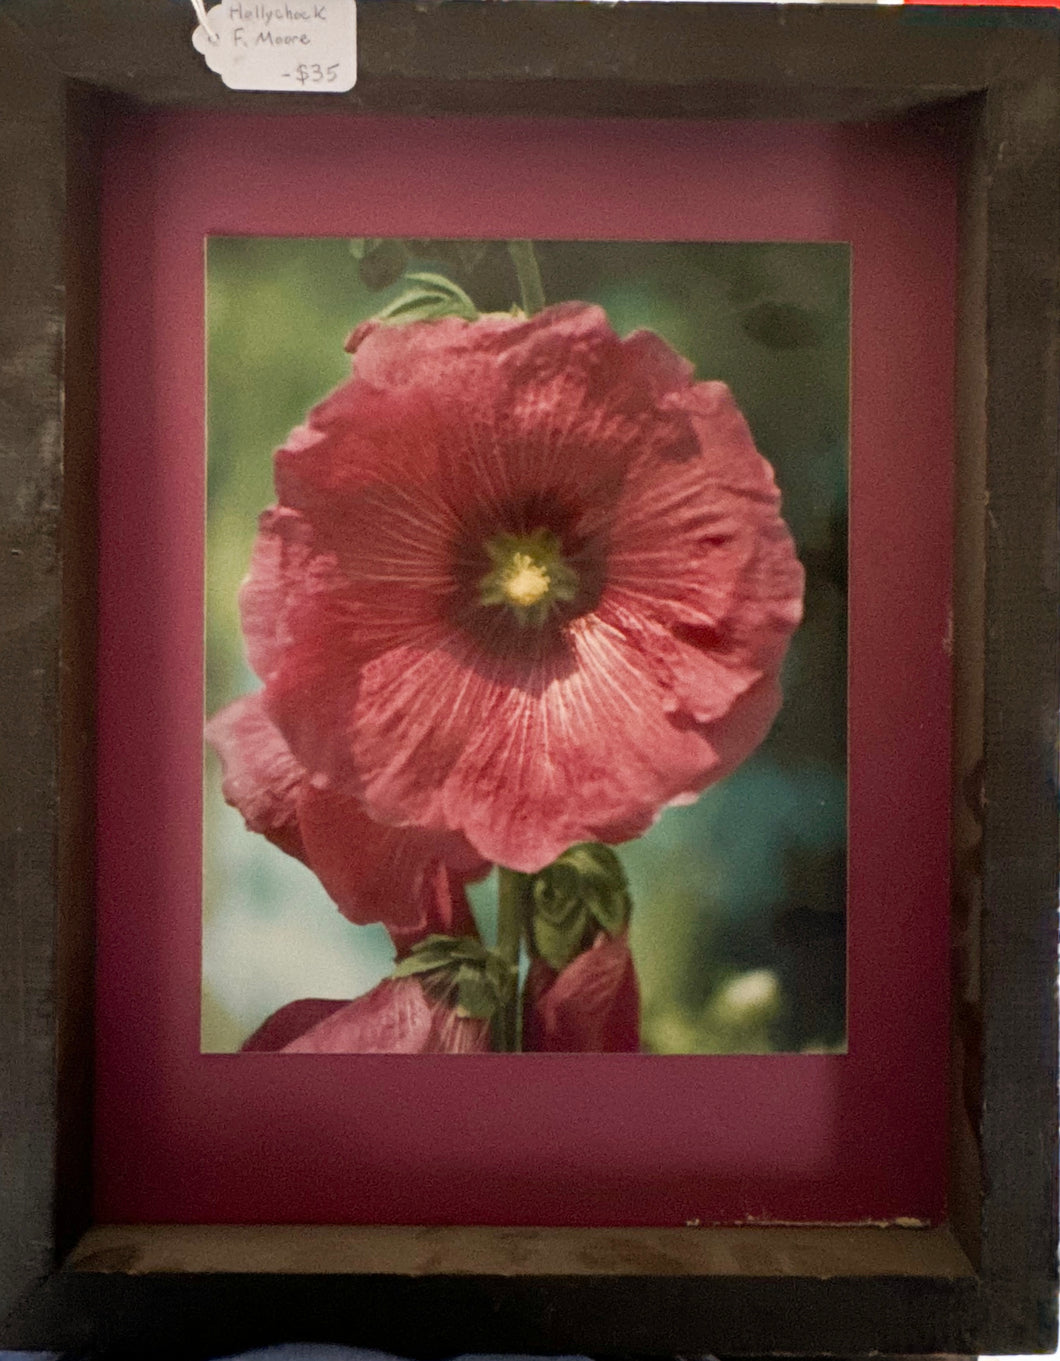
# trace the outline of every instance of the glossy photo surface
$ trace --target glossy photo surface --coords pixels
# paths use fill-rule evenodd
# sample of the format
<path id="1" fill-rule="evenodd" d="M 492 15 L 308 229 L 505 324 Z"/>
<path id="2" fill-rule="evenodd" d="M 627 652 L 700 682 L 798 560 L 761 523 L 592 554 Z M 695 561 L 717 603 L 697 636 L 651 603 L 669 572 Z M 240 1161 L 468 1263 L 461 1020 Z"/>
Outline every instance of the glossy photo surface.
<path id="1" fill-rule="evenodd" d="M 844 242 L 609 242 L 220 236 L 207 241 L 208 461 L 203 999 L 204 1051 L 456 1053 L 494 1049 L 716 1054 L 845 1049 L 847 574 L 850 249 Z"/>

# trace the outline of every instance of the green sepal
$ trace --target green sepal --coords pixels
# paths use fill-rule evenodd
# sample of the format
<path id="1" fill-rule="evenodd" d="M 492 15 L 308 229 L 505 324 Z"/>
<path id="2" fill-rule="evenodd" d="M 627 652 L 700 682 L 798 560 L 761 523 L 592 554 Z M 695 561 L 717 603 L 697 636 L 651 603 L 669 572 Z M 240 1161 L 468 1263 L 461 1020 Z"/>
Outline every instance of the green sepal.
<path id="1" fill-rule="evenodd" d="M 463 965 L 458 969 L 455 980 L 456 1002 L 456 1010 L 459 1015 L 486 1019 L 490 1019 L 498 1008 L 501 1000 L 497 991 L 486 974 L 469 965 Z"/>
<path id="2" fill-rule="evenodd" d="M 471 298 L 455 283 L 441 275 L 426 273 L 412 273 L 405 277 L 410 287 L 376 314 L 375 320 L 390 324 L 405 324 L 417 321 L 433 320 L 448 316 L 455 316 L 468 321 L 476 320 L 480 313 Z"/>
<path id="3" fill-rule="evenodd" d="M 410 954 L 396 963 L 392 977 L 404 977 L 466 962 L 484 963 L 488 953 L 482 943 L 473 937 L 454 937 L 432 933 L 411 947 Z"/>
<path id="4" fill-rule="evenodd" d="M 551 864 L 531 878 L 530 896 L 531 912 L 528 930 L 531 953 L 543 958 L 557 973 L 590 946 L 601 929 L 614 938 L 627 927 L 632 907 L 627 881 L 619 859 L 611 848 L 598 843 L 582 843 L 572 847 Z"/>
<path id="5" fill-rule="evenodd" d="M 491 1019 L 508 1001 L 516 982 L 516 970 L 497 953 L 488 950 L 476 938 L 431 935 L 413 945 L 409 955 L 395 964 L 391 977 L 400 978 L 423 975 L 423 985 L 432 995 L 447 1000 L 461 1016 Z"/>

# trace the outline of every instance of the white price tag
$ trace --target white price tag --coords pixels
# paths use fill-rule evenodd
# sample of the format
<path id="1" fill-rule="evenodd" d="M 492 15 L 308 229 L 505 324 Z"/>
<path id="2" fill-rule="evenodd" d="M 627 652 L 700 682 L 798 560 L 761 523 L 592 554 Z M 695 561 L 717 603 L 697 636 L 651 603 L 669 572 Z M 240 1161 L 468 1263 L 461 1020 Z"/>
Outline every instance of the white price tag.
<path id="1" fill-rule="evenodd" d="M 207 11 L 193 0 L 200 22 L 192 37 L 193 45 L 230 89 L 338 93 L 350 90 L 356 82 L 356 0 L 226 0 Z"/>

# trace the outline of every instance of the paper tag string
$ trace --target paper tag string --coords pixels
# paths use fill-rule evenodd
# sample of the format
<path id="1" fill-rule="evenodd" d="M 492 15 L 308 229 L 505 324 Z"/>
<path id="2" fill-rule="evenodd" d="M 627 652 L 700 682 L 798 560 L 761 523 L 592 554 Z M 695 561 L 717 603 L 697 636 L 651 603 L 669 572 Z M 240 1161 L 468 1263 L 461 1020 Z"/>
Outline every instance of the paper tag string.
<path id="1" fill-rule="evenodd" d="M 204 0 L 191 0 L 192 5 L 196 15 L 199 24 L 208 37 L 210 41 L 215 43 L 220 40 L 208 22 Z"/>

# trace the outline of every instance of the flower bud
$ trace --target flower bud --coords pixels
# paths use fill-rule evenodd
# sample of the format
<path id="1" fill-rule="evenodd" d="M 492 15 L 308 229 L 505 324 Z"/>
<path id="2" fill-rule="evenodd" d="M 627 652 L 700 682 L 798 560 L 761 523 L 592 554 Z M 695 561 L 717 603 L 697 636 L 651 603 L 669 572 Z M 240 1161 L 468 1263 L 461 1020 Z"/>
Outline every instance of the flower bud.
<path id="1" fill-rule="evenodd" d="M 544 960 L 558 973 L 578 955 L 591 946 L 600 930 L 614 938 L 624 931 L 629 921 L 631 902 L 624 872 L 617 855 L 607 846 L 596 843 L 582 843 L 572 847 L 545 869 L 530 877 L 528 934 L 531 954 Z"/>

